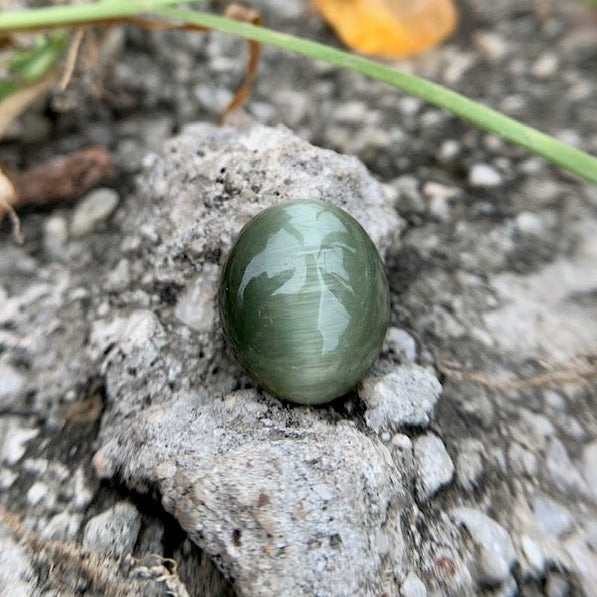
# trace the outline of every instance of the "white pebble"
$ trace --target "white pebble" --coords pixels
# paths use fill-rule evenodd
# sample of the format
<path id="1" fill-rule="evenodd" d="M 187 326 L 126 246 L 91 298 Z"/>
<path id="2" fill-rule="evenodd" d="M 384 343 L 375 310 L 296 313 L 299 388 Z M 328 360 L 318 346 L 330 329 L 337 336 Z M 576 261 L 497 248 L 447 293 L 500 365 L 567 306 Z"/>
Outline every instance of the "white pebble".
<path id="1" fill-rule="evenodd" d="M 68 239 L 68 229 L 66 220 L 63 216 L 55 215 L 45 219 L 43 226 L 43 237 L 44 247 L 47 253 L 51 255 L 58 255 L 61 251 Z"/>
<path id="2" fill-rule="evenodd" d="M 502 178 L 499 172 L 489 165 L 487 164 L 480 163 L 473 165 L 470 171 L 468 180 L 471 185 L 475 187 L 496 187 L 502 184 Z"/>
<path id="3" fill-rule="evenodd" d="M 574 524 L 574 520 L 567 508 L 547 496 L 540 496 L 535 497 L 533 504 L 534 513 L 540 528 L 547 534 L 558 537 L 568 532 Z"/>

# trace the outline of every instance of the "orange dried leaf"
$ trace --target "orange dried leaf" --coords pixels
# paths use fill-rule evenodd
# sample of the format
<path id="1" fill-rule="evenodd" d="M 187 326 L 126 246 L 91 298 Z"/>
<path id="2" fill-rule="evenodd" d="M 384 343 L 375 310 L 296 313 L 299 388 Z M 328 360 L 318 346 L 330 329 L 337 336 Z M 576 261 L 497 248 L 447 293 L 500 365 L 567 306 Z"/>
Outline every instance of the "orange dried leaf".
<path id="1" fill-rule="evenodd" d="M 443 40 L 453 32 L 457 23 L 457 12 L 452 0 L 314 0 L 314 5 L 345 43 L 354 50 L 366 54 L 389 58 L 403 57 L 419 53 L 431 48 Z"/>

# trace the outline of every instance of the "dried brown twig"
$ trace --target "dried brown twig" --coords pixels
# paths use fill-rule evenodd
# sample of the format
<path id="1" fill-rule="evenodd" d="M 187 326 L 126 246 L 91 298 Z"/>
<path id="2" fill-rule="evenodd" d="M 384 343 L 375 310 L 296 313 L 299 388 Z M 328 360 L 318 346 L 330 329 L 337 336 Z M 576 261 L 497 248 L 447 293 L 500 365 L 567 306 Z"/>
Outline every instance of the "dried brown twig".
<path id="1" fill-rule="evenodd" d="M 516 390 L 526 390 L 560 385 L 568 383 L 585 384 L 597 379 L 597 363 L 594 354 L 586 354 L 584 360 L 584 366 L 579 363 L 573 363 L 571 366 L 547 371 L 529 378 L 512 381 L 507 381 L 493 377 L 483 373 L 466 371 L 459 364 L 446 361 L 439 361 L 437 365 L 440 372 L 448 377 L 461 381 L 471 382 L 489 388 L 503 391 Z"/>
<path id="2" fill-rule="evenodd" d="M 51 583 L 72 592 L 80 590 L 79 579 L 84 579 L 89 585 L 87 589 L 115 597 L 144 594 L 144 589 L 151 583 L 164 583 L 167 594 L 179 597 L 188 597 L 188 594 L 178 575 L 176 562 L 169 558 L 164 558 L 157 554 L 148 554 L 141 559 L 128 556 L 122 559 L 117 559 L 108 555 L 84 549 L 74 542 L 49 540 L 26 528 L 17 516 L 0 506 L 0 523 L 8 529 L 15 539 L 29 549 L 34 561 L 50 568 Z"/>

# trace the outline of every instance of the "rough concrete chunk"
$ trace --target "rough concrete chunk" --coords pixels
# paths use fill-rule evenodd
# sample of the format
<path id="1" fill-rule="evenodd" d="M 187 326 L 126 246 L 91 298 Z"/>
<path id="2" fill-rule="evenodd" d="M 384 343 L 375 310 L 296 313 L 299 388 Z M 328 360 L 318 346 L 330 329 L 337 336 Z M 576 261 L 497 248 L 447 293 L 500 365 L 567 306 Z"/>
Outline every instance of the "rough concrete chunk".
<path id="1" fill-rule="evenodd" d="M 292 408 L 274 399 L 260 397 L 255 390 L 231 391 L 248 383 L 242 371 L 225 351 L 216 313 L 215 290 L 220 270 L 232 242 L 244 224 L 260 210 L 284 200 L 305 197 L 324 200 L 346 209 L 365 227 L 382 253 L 395 242 L 402 224 L 381 187 L 356 159 L 313 147 L 282 128 L 253 127 L 241 132 L 204 124 L 188 127 L 181 136 L 169 142 L 139 185 L 146 207 L 129 212 L 121 223 L 131 245 L 144 247 L 141 266 L 145 281 L 159 286 L 171 307 L 154 313 L 149 309 L 126 309 L 94 322 L 91 337 L 94 357 L 103 357 L 106 385 L 106 404 L 100 437 L 103 445 L 93 459 L 99 477 L 118 475 L 137 490 L 158 489 L 166 509 L 173 513 L 192 539 L 209 553 L 242 594 L 379 594 L 388 589 L 389 570 L 402 570 L 400 511 L 406 495 L 404 472 L 397 467 L 387 447 L 325 409 Z"/>
<path id="2" fill-rule="evenodd" d="M 406 493 L 386 447 L 362 434 L 352 424 L 341 422 L 332 425 L 312 409 L 287 409 L 278 400 L 260 398 L 254 391 L 242 390 L 221 398 L 198 394 L 181 396 L 166 406 L 150 409 L 137 417 L 136 423 L 111 430 L 112 437 L 95 456 L 95 465 L 109 471 L 119 469 L 132 486 L 149 483 L 159 488 L 165 507 L 175 515 L 193 540 L 203 547 L 235 581 L 242 594 L 380 594 L 387 554 L 399 562 L 403 548 L 398 511 Z M 359 563 L 358 575 L 346 573 Z"/>

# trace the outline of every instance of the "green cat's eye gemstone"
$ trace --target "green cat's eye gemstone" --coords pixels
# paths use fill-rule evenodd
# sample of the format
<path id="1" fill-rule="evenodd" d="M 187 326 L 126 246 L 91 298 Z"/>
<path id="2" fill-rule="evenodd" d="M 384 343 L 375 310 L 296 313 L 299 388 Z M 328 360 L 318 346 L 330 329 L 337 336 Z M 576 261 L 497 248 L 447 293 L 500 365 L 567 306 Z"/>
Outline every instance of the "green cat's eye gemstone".
<path id="1" fill-rule="evenodd" d="M 390 309 L 388 284 L 382 261 L 371 239 L 357 221 L 343 210 L 319 201 L 297 200 L 265 209 L 243 228 L 223 270 L 219 295 L 222 325 L 233 352 L 254 380 L 269 392 L 284 399 L 303 404 L 317 404 L 329 401 L 352 389 L 370 366 L 380 351 L 389 320 Z"/>

